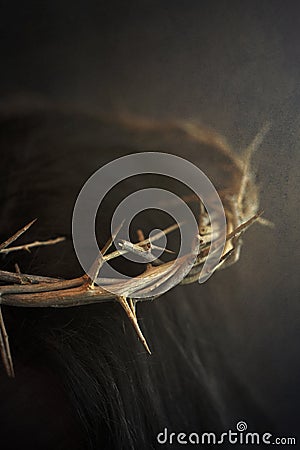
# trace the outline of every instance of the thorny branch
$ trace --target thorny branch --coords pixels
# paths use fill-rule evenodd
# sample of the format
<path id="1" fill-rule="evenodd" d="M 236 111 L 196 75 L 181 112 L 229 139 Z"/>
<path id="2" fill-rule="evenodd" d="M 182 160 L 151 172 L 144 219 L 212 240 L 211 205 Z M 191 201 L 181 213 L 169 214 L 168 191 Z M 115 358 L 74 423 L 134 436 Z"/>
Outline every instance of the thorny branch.
<path id="1" fill-rule="evenodd" d="M 106 256 L 105 255 L 120 230 L 121 225 L 104 246 L 95 262 L 91 271 L 93 275 L 89 276 L 85 274 L 81 277 L 69 280 L 32 275 L 22 274 L 17 265 L 17 273 L 0 271 L 0 282 L 8 282 L 12 284 L 0 285 L 0 347 L 2 360 L 7 373 L 10 377 L 14 377 L 14 372 L 8 339 L 1 310 L 1 304 L 28 307 L 67 307 L 115 300 L 120 303 L 134 327 L 139 338 L 147 351 L 151 353 L 148 345 L 138 324 L 136 313 L 136 300 L 133 295 L 137 291 L 148 295 L 144 299 L 154 298 L 153 291 L 164 283 L 165 290 L 182 280 L 182 274 L 186 272 L 187 267 L 194 271 L 191 278 L 190 274 L 183 280 L 182 285 L 195 281 L 199 275 L 208 249 L 211 244 L 210 240 L 202 241 L 200 235 L 194 248 L 190 254 L 173 261 L 154 267 L 148 262 L 145 272 L 132 280 L 124 282 L 119 282 L 118 286 L 123 288 L 124 294 L 117 296 L 111 293 L 110 286 L 117 286 L 109 279 L 99 279 L 105 287 L 95 286 L 94 282 L 104 261 L 118 257 L 139 247 L 141 251 L 148 255 L 148 247 L 150 239 L 145 239 L 141 229 L 138 234 L 140 241 L 136 244 L 132 244 L 121 250 L 114 251 Z M 226 240 L 230 240 L 241 234 L 262 214 L 260 212 L 228 234 Z M 29 228 L 34 222 L 33 220 L 1 245 L 2 250 L 9 245 Z M 177 229 L 179 225 L 172 225 L 163 231 L 167 234 Z M 41 244 L 48 245 L 63 241 L 63 237 L 55 240 L 46 241 Z M 221 259 L 219 266 L 223 264 L 232 253 L 231 249 Z M 161 232 L 151 237 L 151 243 L 161 237 Z M 197 255 L 196 262 L 190 257 Z M 15 247 L 24 250 L 24 246 Z"/>
<path id="2" fill-rule="evenodd" d="M 17 265 L 15 273 L 0 270 L 0 350 L 3 363 L 8 376 L 14 377 L 14 371 L 7 333 L 5 327 L 1 309 L 1 305 L 8 305 L 26 307 L 70 307 L 110 301 L 118 301 L 128 317 L 147 352 L 151 353 L 146 340 L 139 326 L 136 313 L 136 302 L 156 298 L 155 290 L 162 285 L 165 292 L 177 284 L 186 284 L 193 283 L 201 277 L 201 272 L 211 246 L 212 230 L 209 218 L 203 204 L 196 198 L 192 196 L 188 201 L 196 201 L 200 205 L 198 223 L 199 235 L 195 236 L 195 243 L 189 254 L 170 262 L 153 265 L 151 247 L 154 248 L 153 243 L 161 237 L 162 233 L 167 234 L 177 229 L 181 224 L 172 225 L 149 239 L 145 239 L 143 232 L 138 230 L 138 243 L 122 241 L 120 248 L 107 254 L 122 225 L 114 232 L 100 252 L 89 273 L 71 280 L 26 274 L 21 273 Z M 227 155 L 235 169 L 240 175 L 240 183 L 235 192 L 228 195 L 228 191 L 218 192 L 223 202 L 227 221 L 227 231 L 226 242 L 221 259 L 214 271 L 236 262 L 239 258 L 242 234 L 256 221 L 264 225 L 273 225 L 265 219 L 261 218 L 262 211 L 258 212 L 258 198 L 247 198 L 247 191 L 251 183 L 250 162 L 251 156 L 261 141 L 268 128 L 266 125 L 248 148 L 243 161 L 238 161 L 236 157 L 230 154 L 228 147 L 221 141 L 215 142 L 218 151 Z M 141 275 L 129 280 L 99 278 L 99 273 L 104 262 L 123 255 L 129 252 L 137 253 L 144 258 L 146 265 L 145 271 Z M 61 242 L 65 239 L 61 237 L 45 241 L 37 241 L 23 245 L 12 247 L 8 247 L 34 224 L 36 218 L 0 245 L 0 253 L 7 253 L 15 251 L 28 250 L 34 247 L 53 245 Z M 194 139 L 203 142 L 203 136 L 197 127 L 191 124 L 182 123 L 178 126 Z M 146 294 L 143 298 L 134 298 L 136 292 Z M 212 251 L 218 251 L 218 241 L 215 241 Z M 121 294 L 114 295 L 116 286 Z M 96 279 L 102 286 L 95 285 Z"/>

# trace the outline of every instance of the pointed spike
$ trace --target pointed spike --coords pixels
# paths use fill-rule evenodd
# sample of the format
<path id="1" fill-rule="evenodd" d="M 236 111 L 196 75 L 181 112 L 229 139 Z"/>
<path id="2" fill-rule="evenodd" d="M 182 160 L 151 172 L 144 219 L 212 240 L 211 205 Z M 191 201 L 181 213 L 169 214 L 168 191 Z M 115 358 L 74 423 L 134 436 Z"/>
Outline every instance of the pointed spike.
<path id="1" fill-rule="evenodd" d="M 126 297 L 120 296 L 116 298 L 118 299 L 117 300 L 123 308 L 132 324 L 138 336 L 146 350 L 150 355 L 152 353 L 151 352 L 146 340 L 138 324 L 137 318 L 136 318 L 129 305 L 126 299 Z"/>
<path id="2" fill-rule="evenodd" d="M 136 318 L 137 318 L 136 313 L 136 301 L 130 298 L 129 301 L 129 305 L 135 317 Z"/>
<path id="3" fill-rule="evenodd" d="M 26 225 L 20 229 L 13 235 L 8 239 L 1 244 L 0 245 L 0 250 L 5 248 L 8 246 L 17 239 L 24 233 L 36 222 L 37 218 L 34 219 Z"/>
<path id="4" fill-rule="evenodd" d="M 105 244 L 103 248 L 101 250 L 102 255 L 104 256 L 111 246 L 113 242 L 117 236 L 124 224 L 125 220 L 126 219 L 124 219 L 114 232 L 113 231 L 112 235 Z"/>
<path id="5" fill-rule="evenodd" d="M 99 272 L 103 265 L 105 261 L 104 256 L 108 250 L 111 246 L 117 235 L 123 226 L 125 220 L 125 218 L 113 233 L 99 253 L 98 257 L 97 257 L 89 271 L 91 274 L 88 279 L 87 284 L 87 288 L 90 289 L 94 289 L 95 285 L 95 281 L 98 276 Z"/>

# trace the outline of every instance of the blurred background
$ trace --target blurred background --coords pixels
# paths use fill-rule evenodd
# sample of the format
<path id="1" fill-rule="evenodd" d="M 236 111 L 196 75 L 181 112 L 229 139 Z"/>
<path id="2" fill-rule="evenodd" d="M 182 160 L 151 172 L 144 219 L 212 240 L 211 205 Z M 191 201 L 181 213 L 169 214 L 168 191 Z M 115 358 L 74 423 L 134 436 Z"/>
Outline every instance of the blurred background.
<path id="1" fill-rule="evenodd" d="M 296 1 L 147 1 L 36 1 L 18 2 L 2 0 L 0 4 L 1 60 L 0 83 L 0 108 L 2 113 L 47 105 L 91 113 L 119 114 L 128 113 L 148 118 L 193 120 L 213 128 L 225 136 L 237 152 L 243 151 L 266 121 L 270 122 L 271 129 L 254 158 L 254 166 L 261 192 L 261 204 L 267 218 L 276 224 L 274 229 L 255 226 L 247 233 L 240 263 L 216 275 L 214 289 L 216 297 L 208 300 L 219 312 L 212 326 L 218 329 L 218 319 L 226 323 L 227 342 L 221 342 L 228 363 L 251 388 L 255 397 L 261 398 L 261 404 L 270 412 L 279 434 L 297 436 L 300 398 L 299 385 L 300 368 L 299 357 L 299 262 L 298 203 L 300 114 L 300 6 Z M 237 297 L 230 305 L 222 292 L 225 279 Z M 233 424 L 247 417 L 232 418 Z"/>

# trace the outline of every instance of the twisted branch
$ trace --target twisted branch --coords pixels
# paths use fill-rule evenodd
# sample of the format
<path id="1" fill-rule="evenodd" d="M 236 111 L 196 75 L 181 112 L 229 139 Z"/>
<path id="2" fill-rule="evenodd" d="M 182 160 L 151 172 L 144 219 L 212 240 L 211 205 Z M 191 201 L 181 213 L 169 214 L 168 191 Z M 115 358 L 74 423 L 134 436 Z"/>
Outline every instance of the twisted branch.
<path id="1" fill-rule="evenodd" d="M 172 225 L 150 239 L 145 239 L 142 230 L 138 231 L 138 243 L 123 242 L 122 248 L 107 254 L 122 225 L 115 231 L 99 254 L 90 271 L 78 278 L 68 280 L 37 275 L 22 274 L 17 265 L 15 273 L 0 270 L 0 352 L 6 372 L 10 377 L 14 376 L 13 364 L 7 335 L 1 309 L 1 305 L 9 305 L 23 307 L 70 307 L 110 301 L 117 301 L 123 308 L 147 352 L 150 353 L 150 349 L 138 323 L 136 312 L 136 302 L 157 298 L 156 289 L 163 287 L 164 293 L 177 284 L 187 284 L 195 282 L 202 275 L 201 271 L 208 255 L 211 246 L 212 232 L 210 221 L 203 204 L 193 196 L 185 201 L 197 201 L 200 207 L 198 223 L 199 235 L 195 236 L 195 243 L 190 253 L 176 260 L 154 266 L 150 261 L 152 243 L 161 237 L 162 233 L 167 234 L 178 228 L 181 224 Z M 247 190 L 251 181 L 250 166 L 250 157 L 267 130 L 267 126 L 258 135 L 246 153 L 244 164 L 231 155 L 230 150 L 223 142 L 213 141 L 219 152 L 226 154 L 235 171 L 240 174 L 240 185 L 234 194 L 225 190 L 219 194 L 224 205 L 227 222 L 227 231 L 226 242 L 221 259 L 213 271 L 218 270 L 238 260 L 242 234 L 256 221 L 269 225 L 271 224 L 261 217 L 262 211 L 258 212 L 258 197 L 247 200 Z M 136 252 L 143 257 L 146 263 L 146 269 L 141 275 L 129 280 L 100 278 L 99 272 L 104 263 L 129 252 Z M 44 241 L 37 241 L 23 245 L 12 247 L 8 247 L 34 224 L 35 219 L 22 228 L 0 245 L 0 253 L 9 253 L 15 251 L 29 250 L 35 247 L 59 244 L 65 239 L 61 237 Z M 181 123 L 180 127 L 192 138 L 202 143 L 203 137 L 195 125 Z M 213 243 L 212 253 L 218 250 L 221 244 L 218 240 Z M 144 297 L 134 298 L 138 291 Z M 97 279 L 101 286 L 94 284 Z M 117 290 L 119 294 L 113 294 Z"/>

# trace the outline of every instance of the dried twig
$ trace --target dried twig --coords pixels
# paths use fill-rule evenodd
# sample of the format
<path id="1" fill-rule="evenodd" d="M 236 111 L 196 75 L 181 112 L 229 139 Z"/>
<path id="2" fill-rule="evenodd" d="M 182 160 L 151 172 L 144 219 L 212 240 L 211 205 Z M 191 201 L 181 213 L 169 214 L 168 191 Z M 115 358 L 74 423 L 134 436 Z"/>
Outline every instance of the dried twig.
<path id="1" fill-rule="evenodd" d="M 31 243 L 25 244 L 18 246 L 0 249 L 0 253 L 4 253 L 7 254 L 14 251 L 18 251 L 23 250 L 30 251 L 31 248 L 45 246 L 54 245 L 61 242 L 65 240 L 65 237 L 59 237 L 57 238 L 45 241 L 36 241 Z"/>
<path id="2" fill-rule="evenodd" d="M 32 226 L 36 219 L 33 220 L 19 230 L 7 240 L 0 244 L 0 253 L 7 253 L 20 250 L 28 250 L 33 247 L 55 244 L 64 240 L 64 238 L 59 238 L 46 241 L 35 241 L 35 242 L 20 246 L 7 248 L 12 243 L 16 240 Z M 9 377 L 13 377 L 15 376 L 12 358 L 10 349 L 9 340 L 4 321 L 1 306 L 0 304 L 0 350 L 1 356 L 6 372 Z M 18 264 L 15 264 L 16 274 L 11 274 L 0 270 L 0 281 L 7 280 L 15 282 L 23 285 L 34 278 L 30 276 L 27 282 L 26 276 L 21 274 Z M 1 286 L 0 296 L 5 292 L 5 286 Z M 35 282 L 39 282 L 41 277 L 35 277 Z M 18 292 L 25 286 L 19 286 L 16 284 L 15 286 L 20 289 Z M 6 287 L 7 289 L 15 287 L 14 285 Z M 13 275 L 17 277 L 15 279 Z"/>
<path id="3" fill-rule="evenodd" d="M 19 230 L 13 235 L 8 239 L 1 244 L 0 245 L 0 251 L 8 246 L 13 242 L 25 232 L 34 224 L 37 219 L 35 219 L 33 220 Z"/>
<path id="4" fill-rule="evenodd" d="M 13 378 L 15 376 L 14 371 L 12 359 L 10 349 L 8 337 L 5 326 L 3 317 L 2 312 L 1 305 L 0 308 L 0 350 L 1 356 L 6 372 L 8 376 Z"/>

